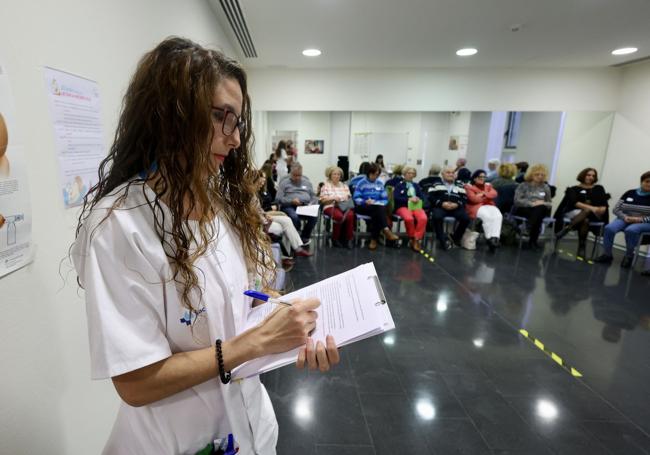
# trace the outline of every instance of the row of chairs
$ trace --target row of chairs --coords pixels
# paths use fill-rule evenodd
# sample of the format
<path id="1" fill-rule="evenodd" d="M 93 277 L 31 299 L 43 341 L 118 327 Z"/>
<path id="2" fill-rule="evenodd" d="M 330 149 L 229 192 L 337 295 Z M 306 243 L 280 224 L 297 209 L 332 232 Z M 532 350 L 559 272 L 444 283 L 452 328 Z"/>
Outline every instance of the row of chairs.
<path id="1" fill-rule="evenodd" d="M 503 218 L 512 222 L 517 226 L 519 241 L 519 249 L 522 246 L 525 236 L 528 231 L 528 219 L 514 214 L 514 207 Z M 319 240 L 326 243 L 331 236 L 331 224 L 335 222 L 327 215 L 323 213 L 321 208 L 317 225 Z M 591 259 L 595 257 L 598 245 L 600 244 L 604 234 L 605 222 L 591 222 L 590 227 L 596 228 L 595 231 L 589 231 L 595 236 L 591 253 Z M 371 218 L 368 216 L 355 213 L 354 243 L 358 245 L 359 241 L 362 237 L 368 237 L 367 233 L 361 232 L 359 222 L 369 223 Z M 646 233 L 641 235 L 635 250 L 633 265 L 635 265 L 641 253 L 641 247 L 650 244 L 650 233 Z M 392 216 L 394 231 L 397 235 L 404 236 L 405 234 L 401 229 L 403 219 L 399 215 L 393 214 Z M 556 220 L 552 217 L 547 217 L 543 219 L 542 228 L 542 235 L 545 229 L 553 230 Z M 453 230 L 456 220 L 452 217 L 444 217 L 445 230 L 448 232 Z M 428 229 L 423 240 L 423 247 L 426 247 L 429 239 L 433 240 L 435 235 L 432 231 Z M 562 220 L 565 225 L 570 223 L 570 219 L 566 217 Z M 432 223 L 431 218 L 428 223 Z M 324 226 L 324 232 L 321 231 Z"/>

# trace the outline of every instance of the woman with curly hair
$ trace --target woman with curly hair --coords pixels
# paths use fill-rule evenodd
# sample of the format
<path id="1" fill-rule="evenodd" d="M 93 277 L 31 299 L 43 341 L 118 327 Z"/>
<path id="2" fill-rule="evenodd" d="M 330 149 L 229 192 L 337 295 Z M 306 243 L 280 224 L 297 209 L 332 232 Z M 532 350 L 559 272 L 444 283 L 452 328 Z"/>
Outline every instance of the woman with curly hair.
<path id="1" fill-rule="evenodd" d="M 98 182 L 85 198 L 71 255 L 85 293 L 91 354 L 91 370 L 93 379 L 110 378 L 122 402 L 104 454 L 169 453 L 195 453 L 209 447 L 215 439 L 233 435 L 242 453 L 275 454 L 277 425 L 269 397 L 257 377 L 230 382 L 230 371 L 248 360 L 302 346 L 296 364 L 325 369 L 339 361 L 335 341 L 329 336 L 326 345 L 314 346 L 308 335 L 315 326 L 317 299 L 295 300 L 292 306 L 277 307 L 260 325 L 241 332 L 247 310 L 257 303 L 241 293 L 252 286 L 261 289 L 273 279 L 273 264 L 256 203 L 255 175 L 251 163 L 250 103 L 245 72 L 239 65 L 219 52 L 206 49 L 184 38 L 166 39 L 142 58 L 126 92 L 113 144 L 106 159 L 101 163 Z"/>
<path id="2" fill-rule="evenodd" d="M 515 192 L 515 214 L 527 218 L 530 226 L 529 242 L 528 246 L 532 249 L 540 248 L 537 242 L 544 218 L 550 215 L 552 203 L 552 198 L 551 189 L 546 182 L 548 177 L 548 169 L 542 164 L 536 164 L 528 167 L 523 182 L 519 184 Z"/>

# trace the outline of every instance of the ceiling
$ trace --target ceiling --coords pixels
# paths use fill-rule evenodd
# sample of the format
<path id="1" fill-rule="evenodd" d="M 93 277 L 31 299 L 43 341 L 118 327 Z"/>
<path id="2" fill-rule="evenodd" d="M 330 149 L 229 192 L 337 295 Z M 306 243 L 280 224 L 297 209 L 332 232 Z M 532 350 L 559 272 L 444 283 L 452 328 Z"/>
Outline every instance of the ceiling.
<path id="1" fill-rule="evenodd" d="M 249 68 L 413 68 L 516 67 L 520 68 L 603 67 L 650 57 L 650 0 L 341 0 L 239 0 L 258 58 L 246 58 L 240 51 L 239 59 Z M 241 49 L 218 0 L 208 0 L 216 13 L 218 21 L 229 36 L 234 48 Z M 628 46 L 639 47 L 638 53 L 618 57 L 610 55 L 613 49 Z M 475 47 L 480 51 L 473 57 L 459 58 L 454 52 L 461 47 Z M 311 47 L 319 48 L 324 53 L 319 58 L 308 58 L 301 55 L 302 50 Z M 511 31 L 512 26 L 519 26 L 519 31 Z"/>

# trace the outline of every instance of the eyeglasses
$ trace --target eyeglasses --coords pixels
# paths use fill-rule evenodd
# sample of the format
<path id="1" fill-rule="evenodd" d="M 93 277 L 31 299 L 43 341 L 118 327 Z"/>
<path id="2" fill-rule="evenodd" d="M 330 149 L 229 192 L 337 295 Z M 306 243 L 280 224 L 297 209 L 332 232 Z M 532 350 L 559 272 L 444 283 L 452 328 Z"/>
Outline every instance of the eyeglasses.
<path id="1" fill-rule="evenodd" d="M 236 127 L 239 131 L 240 135 L 243 135 L 246 127 L 246 123 L 241 116 L 238 116 L 233 112 L 229 110 L 212 106 L 213 111 L 213 118 L 218 123 L 220 122 L 222 126 L 222 132 L 225 136 L 229 136 L 234 133 Z"/>

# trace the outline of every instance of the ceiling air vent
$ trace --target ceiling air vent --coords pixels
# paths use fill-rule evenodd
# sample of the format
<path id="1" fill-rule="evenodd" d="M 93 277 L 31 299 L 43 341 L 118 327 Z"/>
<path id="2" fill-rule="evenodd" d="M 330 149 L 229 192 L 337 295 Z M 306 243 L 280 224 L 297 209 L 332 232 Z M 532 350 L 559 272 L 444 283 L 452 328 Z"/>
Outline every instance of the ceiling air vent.
<path id="1" fill-rule="evenodd" d="M 255 58 L 258 56 L 250 34 L 238 0 L 219 0 L 222 8 L 238 41 L 245 57 L 250 58 Z"/>

